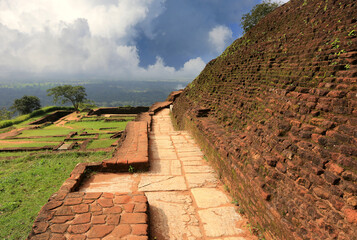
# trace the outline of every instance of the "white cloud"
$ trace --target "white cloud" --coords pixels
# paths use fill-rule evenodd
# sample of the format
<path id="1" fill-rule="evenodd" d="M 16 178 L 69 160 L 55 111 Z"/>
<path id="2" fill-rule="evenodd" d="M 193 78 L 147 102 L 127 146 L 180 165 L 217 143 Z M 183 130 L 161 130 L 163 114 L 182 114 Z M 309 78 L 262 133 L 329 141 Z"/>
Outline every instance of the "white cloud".
<path id="1" fill-rule="evenodd" d="M 232 40 L 232 31 L 228 27 L 221 25 L 213 28 L 209 33 L 209 41 L 214 50 L 218 53 L 221 53 L 228 45 Z"/>
<path id="2" fill-rule="evenodd" d="M 205 67 L 206 63 L 199 57 L 198 58 L 192 59 L 186 62 L 183 67 L 179 71 L 181 74 L 187 78 L 190 76 L 194 76 L 198 75 L 201 70 Z"/>
<path id="3" fill-rule="evenodd" d="M 149 65 L 147 69 L 141 68 L 137 68 L 132 72 L 134 76 L 139 77 L 136 75 L 145 75 L 148 80 L 188 80 L 192 79 L 200 73 L 206 64 L 204 62 L 201 58 L 192 59 L 186 62 L 183 67 L 177 70 L 173 67 L 167 66 L 161 57 L 157 57 L 155 64 Z"/>
<path id="4" fill-rule="evenodd" d="M 272 2 L 274 2 L 282 4 L 289 2 L 291 0 L 272 0 Z M 261 1 L 261 2 L 265 2 L 263 1 L 265 0 Z"/>
<path id="5" fill-rule="evenodd" d="M 50 76 L 54 78 L 64 76 L 80 76 L 84 78 L 98 78 L 146 80 L 167 79 L 193 79 L 203 68 L 205 64 L 200 58 L 192 59 L 186 62 L 182 68 L 177 70 L 173 67 L 166 66 L 163 59 L 157 58 L 156 63 L 145 68 L 139 66 L 140 60 L 137 47 L 135 45 L 136 25 L 147 26 L 145 34 L 152 37 L 156 36 L 150 28 L 150 24 L 164 9 L 163 4 L 165 0 L 53 0 L 0 0 L 0 80 L 12 77 L 16 75 L 23 78 L 35 78 L 39 76 Z"/>

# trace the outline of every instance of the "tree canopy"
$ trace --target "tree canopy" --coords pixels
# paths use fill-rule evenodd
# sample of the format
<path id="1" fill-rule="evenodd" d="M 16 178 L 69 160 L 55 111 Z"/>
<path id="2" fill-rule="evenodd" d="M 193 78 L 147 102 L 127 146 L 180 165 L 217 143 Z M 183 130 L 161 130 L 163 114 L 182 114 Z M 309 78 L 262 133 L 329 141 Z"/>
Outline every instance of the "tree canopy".
<path id="1" fill-rule="evenodd" d="M 248 13 L 243 15 L 241 19 L 241 25 L 243 28 L 244 32 L 248 31 L 257 24 L 260 20 L 261 19 L 274 10 L 282 4 L 275 2 L 271 2 L 270 0 L 266 0 L 261 3 L 254 6 L 252 10 Z"/>
<path id="2" fill-rule="evenodd" d="M 28 114 L 35 110 L 40 109 L 41 107 L 40 99 L 38 97 L 34 96 L 30 96 L 24 95 L 23 97 L 19 99 L 15 99 L 14 103 L 11 108 L 21 113 L 22 114 Z"/>
<path id="3" fill-rule="evenodd" d="M 58 86 L 47 90 L 48 94 L 48 96 L 53 96 L 53 99 L 54 103 L 61 102 L 61 104 L 64 104 L 70 101 L 77 112 L 80 104 L 85 102 L 87 101 L 85 89 L 83 86 L 62 85 L 64 86 Z"/>
<path id="4" fill-rule="evenodd" d="M 2 107 L 4 108 L 0 109 L 0 121 L 4 120 L 8 120 L 12 118 L 14 112 L 13 111 L 9 111 L 6 107 Z"/>

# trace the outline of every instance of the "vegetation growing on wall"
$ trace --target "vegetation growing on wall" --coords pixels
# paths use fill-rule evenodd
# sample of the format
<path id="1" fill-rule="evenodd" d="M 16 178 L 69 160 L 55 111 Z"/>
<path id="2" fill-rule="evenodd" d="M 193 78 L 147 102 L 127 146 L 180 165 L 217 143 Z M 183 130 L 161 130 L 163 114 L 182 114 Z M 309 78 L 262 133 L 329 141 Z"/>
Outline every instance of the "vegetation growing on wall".
<path id="1" fill-rule="evenodd" d="M 243 15 L 241 21 L 241 25 L 245 33 L 246 32 L 248 31 L 257 24 L 261 19 L 274 10 L 281 5 L 280 3 L 276 2 L 271 2 L 270 0 L 266 0 L 261 3 L 254 6 L 252 10 L 248 13 Z"/>

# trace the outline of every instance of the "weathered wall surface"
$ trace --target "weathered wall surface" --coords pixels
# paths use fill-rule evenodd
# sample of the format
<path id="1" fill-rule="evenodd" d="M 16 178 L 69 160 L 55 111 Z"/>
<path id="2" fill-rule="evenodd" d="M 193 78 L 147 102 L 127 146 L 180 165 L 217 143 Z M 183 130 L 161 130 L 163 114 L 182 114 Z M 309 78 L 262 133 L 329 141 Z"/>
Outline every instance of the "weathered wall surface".
<path id="1" fill-rule="evenodd" d="M 137 114 L 148 111 L 149 109 L 149 107 L 117 107 L 119 108 L 112 107 L 109 107 L 105 108 L 99 108 L 95 110 L 90 111 L 88 114 L 89 115 L 96 115 L 98 116 L 104 114 Z"/>
<path id="2" fill-rule="evenodd" d="M 184 91 L 174 103 L 173 112 L 180 126 L 189 129 L 195 136 L 216 168 L 223 180 L 253 223 L 263 230 L 266 238 L 279 239 L 356 239 L 357 233 L 357 61 L 357 4 L 355 0 L 327 1 L 315 0 L 293 0 L 276 10 L 243 37 L 237 40 L 219 57 L 211 61 L 202 72 Z"/>
<path id="3" fill-rule="evenodd" d="M 42 124 L 47 122 L 51 122 L 52 123 L 69 114 L 73 113 L 73 111 L 63 111 L 59 110 L 61 111 L 56 111 L 42 118 L 31 123 L 29 124 L 33 125 L 37 125 Z"/>

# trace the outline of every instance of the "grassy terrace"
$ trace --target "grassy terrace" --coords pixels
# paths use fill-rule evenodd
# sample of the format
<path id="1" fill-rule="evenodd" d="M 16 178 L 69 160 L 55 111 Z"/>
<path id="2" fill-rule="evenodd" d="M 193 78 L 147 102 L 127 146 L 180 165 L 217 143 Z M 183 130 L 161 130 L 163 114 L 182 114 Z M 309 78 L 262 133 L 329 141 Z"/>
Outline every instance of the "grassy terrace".
<path id="1" fill-rule="evenodd" d="M 49 151 L 27 152 L 0 152 L 0 239 L 26 239 L 32 226 L 33 222 L 42 206 L 46 203 L 49 197 L 56 192 L 74 168 L 77 163 L 84 162 L 98 162 L 112 157 L 113 149 L 107 149 L 118 139 L 110 139 L 113 133 L 124 130 L 128 121 L 133 120 L 133 117 L 115 117 L 111 120 L 125 119 L 127 121 L 106 121 L 105 118 L 92 116 L 70 121 L 62 125 L 48 125 L 41 128 L 24 130 L 18 135 L 10 138 L 0 139 L 0 148 L 56 146 L 65 140 L 66 136 L 71 132 L 79 133 L 71 138 L 80 144 L 87 139 L 92 139 L 87 148 L 88 151 Z M 11 130 L 29 127 L 28 123 L 40 118 L 43 115 L 25 120 L 19 124 L 15 124 L 9 127 L 0 129 L 0 134 Z M 84 132 L 98 134 L 98 139 L 93 139 L 96 135 L 82 136 L 79 135 Z M 100 151 L 104 148 L 108 148 L 104 151 Z"/>
<path id="2" fill-rule="evenodd" d="M 97 162 L 111 157 L 112 152 L 72 152 L 55 154 L 48 152 L 34 155 L 22 154 L 26 156 L 8 160 L 9 159 L 0 158 L 0 224 L 0 239 L 26 239 L 32 226 L 34 220 L 42 206 L 46 203 L 48 199 L 53 193 L 57 191 L 62 184 L 67 178 L 77 163 L 84 162 Z M 0 157 L 5 155 L 0 154 Z"/>

